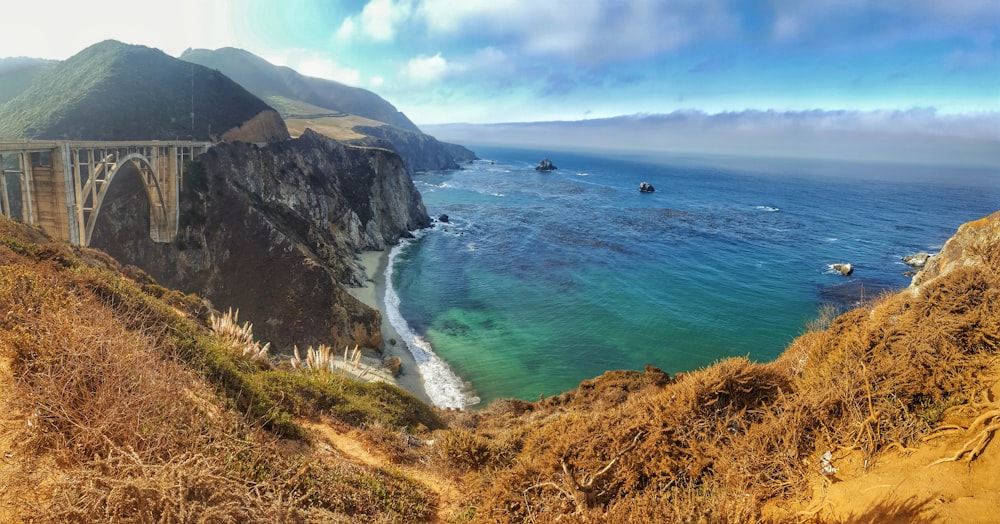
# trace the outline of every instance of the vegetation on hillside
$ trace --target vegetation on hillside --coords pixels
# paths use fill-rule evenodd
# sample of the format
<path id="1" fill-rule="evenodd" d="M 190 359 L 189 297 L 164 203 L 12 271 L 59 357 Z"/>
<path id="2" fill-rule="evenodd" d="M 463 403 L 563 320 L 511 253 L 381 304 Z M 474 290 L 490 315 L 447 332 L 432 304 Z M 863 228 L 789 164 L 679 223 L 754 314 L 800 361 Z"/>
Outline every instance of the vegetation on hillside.
<path id="1" fill-rule="evenodd" d="M 108 40 L 91 46 L 42 74 L 26 89 L 0 108 L 0 138 L 19 138 L 94 140 L 163 140 L 184 139 L 207 140 L 243 123 L 271 107 L 219 72 L 173 58 L 156 49 Z"/>
<path id="2" fill-rule="evenodd" d="M 0 105 L 14 98 L 30 86 L 39 76 L 55 67 L 58 62 L 50 60 L 17 57 L 15 58 L 0 58 Z"/>
<path id="3" fill-rule="evenodd" d="M 326 109 L 325 113 L 347 113 L 389 124 L 413 132 L 419 133 L 417 126 L 391 104 L 374 93 L 360 88 L 348 86 L 334 81 L 305 76 L 287 67 L 276 66 L 245 50 L 233 48 L 223 48 L 212 51 L 204 49 L 190 49 L 181 55 L 180 59 L 219 70 L 262 99 L 278 97 Z M 288 107 L 279 107 L 284 117 L 292 116 Z"/>
<path id="4" fill-rule="evenodd" d="M 429 515 L 434 503 L 431 492 L 401 474 L 319 457 L 321 451 L 300 442 L 309 436 L 292 416 L 325 415 L 346 424 L 412 431 L 440 428 L 442 423 L 428 407 L 396 387 L 352 381 L 338 375 L 308 373 L 254 359 L 207 329 L 209 313 L 199 298 L 161 288 L 133 267 L 120 272 L 116 262 L 96 250 L 71 248 L 15 222 L 0 217 L 0 365 L 1 440 L 6 459 L 0 472 L 5 489 L 0 499 L 3 521 L 74 522 L 191 522 L 420 521 Z"/>

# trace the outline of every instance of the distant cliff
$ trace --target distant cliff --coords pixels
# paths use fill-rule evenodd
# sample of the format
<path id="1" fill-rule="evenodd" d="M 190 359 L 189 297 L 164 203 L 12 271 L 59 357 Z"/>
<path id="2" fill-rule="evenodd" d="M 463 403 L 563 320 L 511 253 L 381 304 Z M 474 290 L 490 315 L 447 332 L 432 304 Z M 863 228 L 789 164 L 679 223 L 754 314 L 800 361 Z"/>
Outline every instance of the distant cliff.
<path id="1" fill-rule="evenodd" d="M 210 298 L 218 308 L 240 308 L 241 318 L 253 322 L 256 334 L 281 349 L 317 343 L 379 345 L 379 314 L 345 293 L 341 284 L 359 284 L 363 276 L 352 257 L 360 250 L 383 249 L 411 231 L 430 224 L 422 201 L 399 157 L 390 151 L 348 147 L 308 130 L 301 138 L 261 147 L 243 143 L 217 145 L 197 160 L 185 177 L 180 218 L 181 229 L 174 244 L 155 244 L 148 238 L 148 203 L 133 186 L 140 183 L 131 176 L 117 181 L 106 201 L 92 244 L 124 262 L 142 267 L 161 283 Z"/>
<path id="2" fill-rule="evenodd" d="M 431 171 L 460 168 L 460 164 L 469 162 L 477 158 L 475 153 L 460 145 L 441 142 L 432 136 L 421 133 L 414 133 L 390 126 L 356 126 L 354 130 L 370 137 L 351 141 L 353 143 L 376 147 L 388 147 L 398 152 L 412 172 Z"/>

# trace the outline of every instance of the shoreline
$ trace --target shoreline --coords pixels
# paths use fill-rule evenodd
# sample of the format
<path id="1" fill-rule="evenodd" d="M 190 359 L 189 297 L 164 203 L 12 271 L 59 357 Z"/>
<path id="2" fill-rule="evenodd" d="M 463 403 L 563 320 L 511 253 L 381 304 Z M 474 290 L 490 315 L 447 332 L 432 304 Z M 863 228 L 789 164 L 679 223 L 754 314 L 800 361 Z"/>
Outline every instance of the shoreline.
<path id="1" fill-rule="evenodd" d="M 413 355 L 406 346 L 405 341 L 389 321 L 386 314 L 385 299 L 386 284 L 384 280 L 391 247 L 380 251 L 363 251 L 355 257 L 364 271 L 366 278 L 363 286 L 358 288 L 346 287 L 347 292 L 366 305 L 379 311 L 381 320 L 382 348 L 381 359 L 396 357 L 400 358 L 403 372 L 397 377 L 392 377 L 390 372 L 386 381 L 395 384 L 428 404 L 434 406 L 425 388 L 423 379 Z"/>

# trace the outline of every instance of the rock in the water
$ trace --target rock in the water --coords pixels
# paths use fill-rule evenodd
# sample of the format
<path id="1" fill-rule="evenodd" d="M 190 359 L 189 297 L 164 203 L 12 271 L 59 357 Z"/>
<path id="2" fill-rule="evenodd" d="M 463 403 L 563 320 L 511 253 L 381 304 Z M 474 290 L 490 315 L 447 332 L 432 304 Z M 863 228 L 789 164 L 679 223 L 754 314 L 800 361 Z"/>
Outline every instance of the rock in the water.
<path id="1" fill-rule="evenodd" d="M 853 273 L 854 269 L 851 263 L 842 263 L 844 264 L 836 263 L 838 264 L 833 264 L 829 267 L 845 276 L 849 276 Z"/>
<path id="2" fill-rule="evenodd" d="M 645 181 L 644 181 L 640 183 L 639 191 L 642 193 L 650 193 L 655 192 L 655 188 L 652 185 Z"/>
<path id="3" fill-rule="evenodd" d="M 902 257 L 902 261 L 908 265 L 912 267 L 920 268 L 924 266 L 932 255 L 925 252 L 921 252 L 919 253 Z"/>
<path id="4" fill-rule="evenodd" d="M 535 170 L 540 171 L 552 171 L 558 169 L 548 158 L 544 158 L 535 168 Z"/>
<path id="5" fill-rule="evenodd" d="M 450 219 L 448 215 L 447 214 L 443 214 L 438 217 L 438 221 L 442 223 L 449 223 Z"/>

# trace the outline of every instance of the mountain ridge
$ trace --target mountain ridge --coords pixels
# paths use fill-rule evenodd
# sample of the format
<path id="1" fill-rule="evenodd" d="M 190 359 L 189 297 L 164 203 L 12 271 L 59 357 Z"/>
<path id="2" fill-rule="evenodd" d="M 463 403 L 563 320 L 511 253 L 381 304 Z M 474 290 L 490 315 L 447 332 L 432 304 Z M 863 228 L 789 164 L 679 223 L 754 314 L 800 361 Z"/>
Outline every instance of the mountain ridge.
<path id="1" fill-rule="evenodd" d="M 234 48 L 224 48 L 213 51 L 200 49 L 186 51 L 180 58 L 215 68 L 235 80 L 263 100 L 281 100 L 280 105 L 289 129 L 311 128 L 332 138 L 355 144 L 372 147 L 390 147 L 398 152 L 411 172 L 457 169 L 463 164 L 476 158 L 476 154 L 461 145 L 444 143 L 423 132 L 389 102 L 369 91 L 328 80 L 305 76 L 288 67 L 277 66 L 245 50 Z M 353 115 L 383 123 L 381 126 L 355 125 L 341 117 Z M 303 107 L 313 114 L 296 114 L 291 112 L 296 106 Z M 359 138 L 353 134 L 366 135 Z"/>
<path id="2" fill-rule="evenodd" d="M 278 115 L 271 107 L 219 72 L 174 58 L 156 49 L 107 40 L 90 46 L 38 76 L 30 86 L 0 107 L 0 136 L 7 138 L 94 140 L 170 140 L 179 139 L 208 140 L 219 137 L 262 114 L 273 114 L 272 122 L 257 139 L 264 141 L 288 139 L 287 130 L 276 124 Z"/>
<path id="3" fill-rule="evenodd" d="M 417 126 L 391 104 L 376 94 L 364 89 L 343 84 L 335 81 L 303 75 L 288 67 L 274 65 L 246 50 L 230 47 L 226 47 L 215 50 L 199 49 L 187 49 L 179 58 L 183 60 L 219 70 L 264 100 L 274 96 L 280 96 L 293 100 L 299 100 L 320 107 L 373 119 L 413 132 L 421 132 Z"/>

